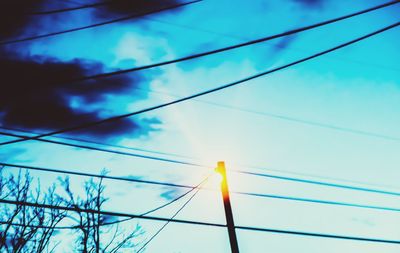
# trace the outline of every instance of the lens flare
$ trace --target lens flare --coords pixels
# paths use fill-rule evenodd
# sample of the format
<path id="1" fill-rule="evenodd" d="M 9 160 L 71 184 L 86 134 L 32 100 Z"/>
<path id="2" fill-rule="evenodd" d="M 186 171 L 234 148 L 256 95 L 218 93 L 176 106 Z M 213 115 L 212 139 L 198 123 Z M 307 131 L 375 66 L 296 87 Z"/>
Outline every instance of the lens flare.
<path id="1" fill-rule="evenodd" d="M 217 171 L 216 172 L 214 176 L 215 177 L 217 182 L 220 183 L 222 183 L 223 179 L 223 177 L 221 173 Z"/>

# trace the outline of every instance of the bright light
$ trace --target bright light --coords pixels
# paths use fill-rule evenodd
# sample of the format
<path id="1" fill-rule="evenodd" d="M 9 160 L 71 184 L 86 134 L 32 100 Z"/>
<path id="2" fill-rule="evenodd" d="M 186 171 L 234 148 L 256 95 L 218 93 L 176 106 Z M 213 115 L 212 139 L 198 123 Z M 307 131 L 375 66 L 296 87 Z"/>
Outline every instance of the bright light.
<path id="1" fill-rule="evenodd" d="M 223 176 L 215 170 L 211 177 L 209 179 L 207 184 L 210 188 L 215 189 L 219 191 L 219 189 L 223 179 Z"/>
<path id="2" fill-rule="evenodd" d="M 216 177 L 216 180 L 220 183 L 222 183 L 223 179 L 223 177 L 221 173 L 219 171 L 215 170 L 216 173 L 215 173 L 214 177 Z"/>

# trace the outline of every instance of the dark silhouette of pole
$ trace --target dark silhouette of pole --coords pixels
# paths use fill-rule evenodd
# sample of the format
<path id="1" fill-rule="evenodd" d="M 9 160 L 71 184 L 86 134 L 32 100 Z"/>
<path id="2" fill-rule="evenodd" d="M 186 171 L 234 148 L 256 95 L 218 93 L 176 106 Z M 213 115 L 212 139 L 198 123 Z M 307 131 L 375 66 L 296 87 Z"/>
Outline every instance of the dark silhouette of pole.
<path id="1" fill-rule="evenodd" d="M 226 172 L 225 164 L 223 161 L 219 161 L 217 166 L 216 171 L 221 174 L 222 178 L 221 185 L 221 189 L 223 200 L 226 219 L 228 232 L 229 236 L 231 251 L 233 253 L 239 253 L 238 243 L 237 240 L 234 222 L 231 205 L 230 200 L 229 191 Z"/>

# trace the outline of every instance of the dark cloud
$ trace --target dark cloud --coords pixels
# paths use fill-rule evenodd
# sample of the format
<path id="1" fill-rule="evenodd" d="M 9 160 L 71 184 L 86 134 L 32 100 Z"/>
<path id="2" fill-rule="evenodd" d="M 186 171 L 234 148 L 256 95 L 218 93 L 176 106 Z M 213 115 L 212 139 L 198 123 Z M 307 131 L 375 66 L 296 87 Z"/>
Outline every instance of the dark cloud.
<path id="1" fill-rule="evenodd" d="M 68 83 L 64 81 L 75 77 L 107 71 L 101 63 L 79 59 L 67 62 L 63 62 L 52 58 L 34 57 L 23 59 L 9 56 L 0 60 L 0 67 L 2 71 L 2 91 L 0 95 L 0 115 L 1 123 L 8 126 L 27 129 L 48 130 L 60 129 L 88 122 L 96 121 L 102 118 L 106 109 L 89 109 L 103 104 L 107 96 L 122 94 L 131 94 L 135 96 L 134 88 L 140 85 L 144 78 L 138 75 L 124 75 L 98 80 L 92 80 L 80 83 Z M 150 130 L 152 124 L 157 123 L 157 120 L 134 121 L 130 119 L 126 119 L 101 125 L 78 133 L 93 136 L 111 137 L 116 135 L 129 134 L 141 134 Z"/>
<path id="2" fill-rule="evenodd" d="M 180 3 L 180 1 L 172 0 L 114 0 L 105 5 L 100 8 L 96 8 L 96 14 L 102 17 L 107 16 L 111 16 L 111 15 L 115 17 L 116 14 L 127 14 L 136 13 L 140 14 L 140 13 L 158 10 L 167 7 L 175 5 Z M 169 10 L 172 11 L 177 11 L 179 9 Z"/>
<path id="3" fill-rule="evenodd" d="M 294 42 L 297 37 L 296 34 L 292 34 L 294 35 L 286 36 L 282 38 L 274 45 L 276 53 L 282 51 L 286 49 Z"/>
<path id="4" fill-rule="evenodd" d="M 14 0 L 10 1 L 0 1 L 0 39 L 2 39 L 17 35 L 21 33 L 26 25 L 34 19 L 32 17 L 26 14 L 26 13 L 30 11 L 39 9 L 45 2 L 45 0 Z"/>
<path id="5" fill-rule="evenodd" d="M 291 0 L 293 1 L 301 4 L 306 7 L 318 8 L 322 7 L 325 0 Z"/>
<path id="6" fill-rule="evenodd" d="M 78 58 L 68 62 L 48 56 L 41 56 L 21 55 L 20 45 L 0 48 L 0 67 L 2 71 L 0 101 L 0 124 L 11 127 L 21 128 L 27 130 L 48 131 L 60 129 L 102 119 L 112 113 L 107 113 L 112 105 L 107 108 L 106 101 L 110 101 L 110 96 L 128 95 L 135 99 L 143 98 L 134 91 L 139 85 L 143 86 L 145 78 L 139 74 L 123 75 L 77 83 L 68 83 L 64 81 L 77 77 L 110 71 L 103 63 Z M 43 16 L 31 16 L 26 14 L 33 11 L 57 9 L 75 5 L 61 1 L 41 0 L 15 0 L 11 1 L 0 1 L 0 40 L 5 40 L 27 34 L 40 34 L 48 32 L 48 28 L 57 29 L 65 23 L 65 14 L 72 23 L 77 12 L 65 13 Z M 78 132 L 74 132 L 75 135 L 86 135 L 104 138 L 127 135 L 133 136 L 147 133 L 154 129 L 152 125 L 161 123 L 156 119 L 135 119 L 123 119 L 115 122 L 104 124 Z M 87 10 L 94 18 L 115 17 L 134 12 L 140 13 L 159 9 L 180 3 L 176 0 L 114 0 L 109 4 L 95 9 Z M 88 2 L 77 0 L 75 6 L 82 4 L 88 4 Z"/>
<path id="7" fill-rule="evenodd" d="M 8 38 L 17 37 L 20 35 L 27 33 L 31 35 L 39 33 L 43 33 L 43 22 L 49 22 L 50 19 L 53 27 L 65 23 L 65 15 L 69 15 L 72 13 L 79 13 L 79 11 L 74 11 L 50 15 L 38 16 L 32 16 L 27 13 L 38 11 L 53 10 L 69 7 L 74 7 L 87 4 L 90 4 L 90 2 L 80 0 L 68 2 L 56 1 L 56 2 L 49 0 L 9 0 L 5 1 L 0 1 L 0 40 L 4 40 Z M 107 4 L 93 8 L 86 9 L 86 11 L 95 10 L 92 12 L 96 17 L 103 18 L 116 18 L 122 15 L 135 13 L 139 14 L 154 11 L 180 3 L 179 1 L 173 0 L 106 0 L 98 2 L 107 2 Z M 178 8 L 163 12 L 174 12 L 180 10 Z M 67 18 L 71 20 L 72 15 Z"/>

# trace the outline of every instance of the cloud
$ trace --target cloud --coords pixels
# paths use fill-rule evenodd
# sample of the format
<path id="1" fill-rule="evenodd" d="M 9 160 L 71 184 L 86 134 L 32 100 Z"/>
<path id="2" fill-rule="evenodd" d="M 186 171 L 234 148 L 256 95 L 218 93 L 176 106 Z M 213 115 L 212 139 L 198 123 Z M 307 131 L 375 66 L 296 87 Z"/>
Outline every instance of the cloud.
<path id="1" fill-rule="evenodd" d="M 17 0 L 13 1 L 0 1 L 0 40 L 5 40 L 28 32 L 31 34 L 43 33 L 43 29 L 47 30 L 48 23 L 53 24 L 49 29 L 59 26 L 63 27 L 65 23 L 65 17 L 68 16 L 68 20 L 80 19 L 77 15 L 82 16 L 83 12 L 79 11 L 74 11 L 56 14 L 40 16 L 32 16 L 27 13 L 43 10 L 52 10 L 81 5 L 79 4 L 72 4 L 60 2 L 58 3 L 48 0 Z M 134 13 L 138 14 L 160 9 L 181 3 L 175 0 L 152 0 L 146 1 L 114 0 L 105 5 L 94 8 L 85 9 L 85 14 L 91 14 L 96 17 L 101 18 L 113 19 L 125 15 Z M 167 12 L 177 12 L 180 8 L 164 11 Z M 92 19 L 87 15 L 88 22 Z"/>
<path id="2" fill-rule="evenodd" d="M 130 1 L 128 0 L 115 0 L 106 5 L 105 5 L 100 8 L 96 8 L 95 14 L 100 17 L 115 17 L 116 15 L 138 13 L 138 14 L 150 11 L 157 10 L 174 5 L 181 3 L 175 0 L 145 0 L 147 1 L 139 0 Z M 179 8 L 175 9 L 169 11 L 177 11 Z"/>
<path id="3" fill-rule="evenodd" d="M 2 124 L 12 127 L 41 130 L 53 130 L 81 124 L 85 122 L 97 121 L 107 115 L 107 109 L 104 105 L 109 96 L 128 93 L 135 97 L 134 88 L 139 86 L 146 79 L 139 74 L 116 76 L 109 78 L 78 83 L 68 83 L 64 81 L 76 77 L 106 71 L 106 67 L 98 62 L 79 59 L 63 62 L 53 58 L 36 56 L 22 59 L 9 56 L 0 60 L 0 67 L 3 73 L 1 82 L 3 86 L 0 95 L 0 119 Z M 143 134 L 152 130 L 151 125 L 159 122 L 155 120 L 138 120 L 124 119 L 78 132 L 76 133 L 98 137 L 112 137 L 116 135 L 131 134 Z"/>
<path id="4" fill-rule="evenodd" d="M 179 192 L 178 190 L 174 189 L 166 191 L 161 194 L 160 193 L 160 197 L 161 197 L 167 200 L 172 200 L 176 198 L 177 198 L 177 196 Z"/>
<path id="5" fill-rule="evenodd" d="M 25 149 L 21 148 L 14 148 L 3 151 L 0 154 L 0 161 L 4 162 L 11 161 L 17 157 L 25 152 Z M 31 160 L 29 159 L 20 159 L 17 161 L 22 162 L 31 162 Z M 0 167 L 1 169 L 1 165 Z"/>
<path id="6" fill-rule="evenodd" d="M 34 19 L 30 16 L 26 14 L 26 12 L 39 9 L 45 2 L 45 0 L 27 0 L 21 1 L 17 0 L 15 1 L 0 1 L 0 38 L 3 39 L 22 33 L 24 27 Z"/>
<path id="7" fill-rule="evenodd" d="M 295 34 L 294 35 L 286 36 L 279 40 L 275 45 L 276 51 L 281 51 L 286 49 L 294 42 L 297 37 Z"/>
<path id="8" fill-rule="evenodd" d="M 292 0 L 295 2 L 299 3 L 304 6 L 307 7 L 316 8 L 320 8 L 324 4 L 325 0 Z"/>
<path id="9" fill-rule="evenodd" d="M 121 113 L 126 107 L 120 105 L 121 101 L 128 98 L 134 101 L 144 97 L 143 93 L 134 92 L 135 88 L 141 87 L 148 81 L 146 77 L 136 73 L 77 83 L 65 83 L 65 81 L 77 77 L 110 71 L 104 63 L 97 61 L 79 58 L 79 52 L 76 59 L 67 61 L 44 55 L 40 56 L 32 56 L 25 45 L 20 45 L 0 48 L 0 60 L 2 91 L 0 95 L 0 123 L 6 126 L 45 132 L 64 128 L 98 120 L 112 115 Z M 140 1 L 117 0 L 98 8 L 75 12 L 64 13 L 42 16 L 30 16 L 26 14 L 32 11 L 57 9 L 67 7 L 63 2 L 55 3 L 49 0 L 24 0 L 23 2 L 17 1 L 0 1 L 0 40 L 5 40 L 27 34 L 47 33 L 48 29 L 57 30 L 64 26 L 66 16 L 72 25 L 75 21 L 89 20 L 93 18 L 113 18 L 136 11 L 140 13 L 181 3 L 176 0 L 162 0 Z M 93 137 L 109 138 L 126 135 L 134 136 L 146 134 L 154 130 L 153 125 L 161 123 L 156 118 L 140 119 L 136 117 L 132 119 L 124 119 L 114 122 L 104 124 L 84 130 L 73 132 L 74 135 L 87 135 Z M 114 104 L 107 103 L 112 99 Z"/>

